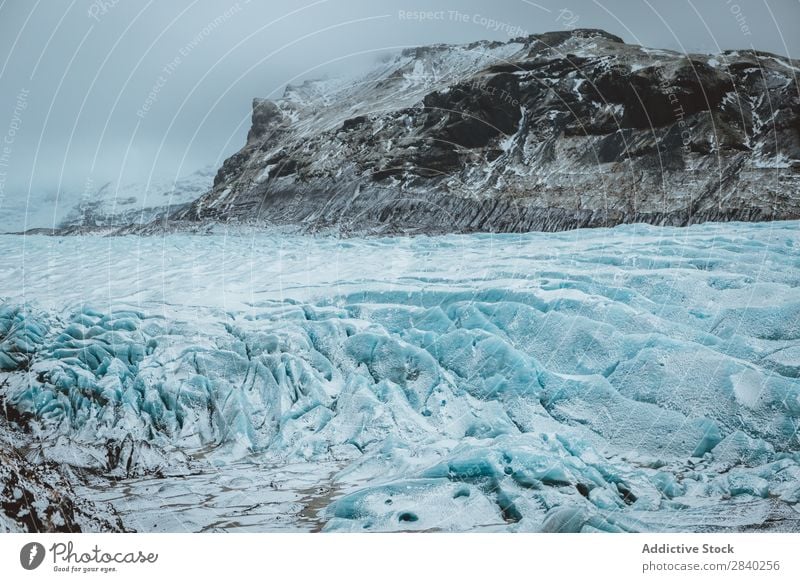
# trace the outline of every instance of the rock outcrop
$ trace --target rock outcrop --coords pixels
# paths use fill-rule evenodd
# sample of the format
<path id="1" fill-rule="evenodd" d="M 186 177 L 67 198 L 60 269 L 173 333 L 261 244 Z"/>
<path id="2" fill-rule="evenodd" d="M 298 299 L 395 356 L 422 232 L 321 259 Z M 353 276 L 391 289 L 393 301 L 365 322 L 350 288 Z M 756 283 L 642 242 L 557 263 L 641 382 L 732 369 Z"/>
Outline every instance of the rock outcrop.
<path id="1" fill-rule="evenodd" d="M 251 129 L 245 146 L 222 165 L 208 194 L 169 216 L 172 223 L 248 223 L 295 226 L 308 231 L 335 229 L 346 234 L 368 233 L 511 232 L 605 226 L 631 222 L 682 225 L 705 221 L 790 219 L 800 217 L 800 62 L 757 51 L 727 51 L 717 55 L 684 54 L 629 45 L 617 37 L 596 29 L 539 34 L 506 42 L 479 42 L 463 46 L 438 45 L 407 50 L 383 63 L 356 81 L 316 81 L 288 87 L 281 101 L 254 100 Z"/>

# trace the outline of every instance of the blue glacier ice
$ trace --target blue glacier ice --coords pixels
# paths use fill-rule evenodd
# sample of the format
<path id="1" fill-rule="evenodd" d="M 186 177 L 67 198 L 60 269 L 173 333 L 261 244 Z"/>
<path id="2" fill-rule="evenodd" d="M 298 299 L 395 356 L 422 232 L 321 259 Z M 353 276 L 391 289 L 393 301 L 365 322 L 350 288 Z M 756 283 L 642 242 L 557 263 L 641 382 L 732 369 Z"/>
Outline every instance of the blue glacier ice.
<path id="1" fill-rule="evenodd" d="M 325 531 L 469 530 L 554 531 L 639 531 L 754 527 L 776 513 L 794 527 L 800 495 L 800 228 L 791 223 L 709 225 L 678 229 L 636 225 L 563 234 L 488 235 L 346 240 L 241 232 L 200 237 L 0 237 L 0 250 L 7 259 L 0 278 L 0 397 L 14 422 L 39 440 L 43 458 L 124 481 L 193 473 L 199 460 L 224 473 L 254 459 L 268 467 L 318 467 L 331 493 L 317 509 Z"/>

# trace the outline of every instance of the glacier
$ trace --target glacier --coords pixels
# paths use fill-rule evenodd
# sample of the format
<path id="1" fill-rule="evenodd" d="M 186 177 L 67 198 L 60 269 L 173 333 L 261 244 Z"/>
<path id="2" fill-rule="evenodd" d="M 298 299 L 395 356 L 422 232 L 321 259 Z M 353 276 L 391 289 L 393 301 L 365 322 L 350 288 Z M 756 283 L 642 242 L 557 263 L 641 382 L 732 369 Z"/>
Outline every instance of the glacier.
<path id="1" fill-rule="evenodd" d="M 112 504 L 127 528 L 144 531 L 287 530 L 358 531 L 638 531 L 800 530 L 800 231 L 798 222 L 706 224 L 682 228 L 635 225 L 554 233 L 449 235 L 389 238 L 334 238 L 220 227 L 208 236 L 98 237 L 0 236 L 0 402 L 26 460 L 62 467 L 77 492 L 95 502 Z"/>

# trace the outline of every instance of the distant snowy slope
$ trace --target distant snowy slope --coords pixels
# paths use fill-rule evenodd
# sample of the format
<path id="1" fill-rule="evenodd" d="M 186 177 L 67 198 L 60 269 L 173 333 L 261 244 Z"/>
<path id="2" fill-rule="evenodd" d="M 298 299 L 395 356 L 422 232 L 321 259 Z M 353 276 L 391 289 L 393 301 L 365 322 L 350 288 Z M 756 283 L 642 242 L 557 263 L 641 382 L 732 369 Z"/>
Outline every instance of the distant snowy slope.
<path id="1" fill-rule="evenodd" d="M 148 222 L 164 212 L 168 212 L 193 201 L 210 189 L 216 171 L 209 166 L 177 179 L 160 179 L 149 184 L 133 183 L 117 187 L 112 183 L 105 184 L 73 206 L 63 219 L 61 226 L 115 226 Z"/>
<path id="2" fill-rule="evenodd" d="M 161 178 L 149 182 L 132 182 L 121 184 L 110 182 L 92 185 L 82 192 L 70 191 L 34 193 L 29 197 L 21 196 L 7 196 L 0 206 L 0 232 L 15 232 L 40 228 L 47 229 L 71 227 L 76 228 L 111 227 L 149 222 L 158 216 L 191 202 L 209 190 L 216 170 L 209 166 L 177 179 Z"/>

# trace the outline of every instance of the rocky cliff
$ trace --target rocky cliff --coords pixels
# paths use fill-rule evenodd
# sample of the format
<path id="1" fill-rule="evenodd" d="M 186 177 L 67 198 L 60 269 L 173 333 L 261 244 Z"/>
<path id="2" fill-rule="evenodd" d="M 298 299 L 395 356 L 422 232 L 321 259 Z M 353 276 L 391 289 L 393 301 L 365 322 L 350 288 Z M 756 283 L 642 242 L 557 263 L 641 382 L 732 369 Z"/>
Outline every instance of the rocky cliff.
<path id="1" fill-rule="evenodd" d="M 606 226 L 629 222 L 680 225 L 712 220 L 774 220 L 800 217 L 800 62 L 756 51 L 726 51 L 717 55 L 685 54 L 630 45 L 603 31 L 586 29 L 535 35 L 506 42 L 479 42 L 462 46 L 437 45 L 408 50 L 383 62 L 358 80 L 316 81 L 288 87 L 280 101 L 255 99 L 247 144 L 221 166 L 210 192 L 171 216 L 171 221 L 292 225 L 311 231 L 333 229 L 346 233 L 512 232 Z"/>

